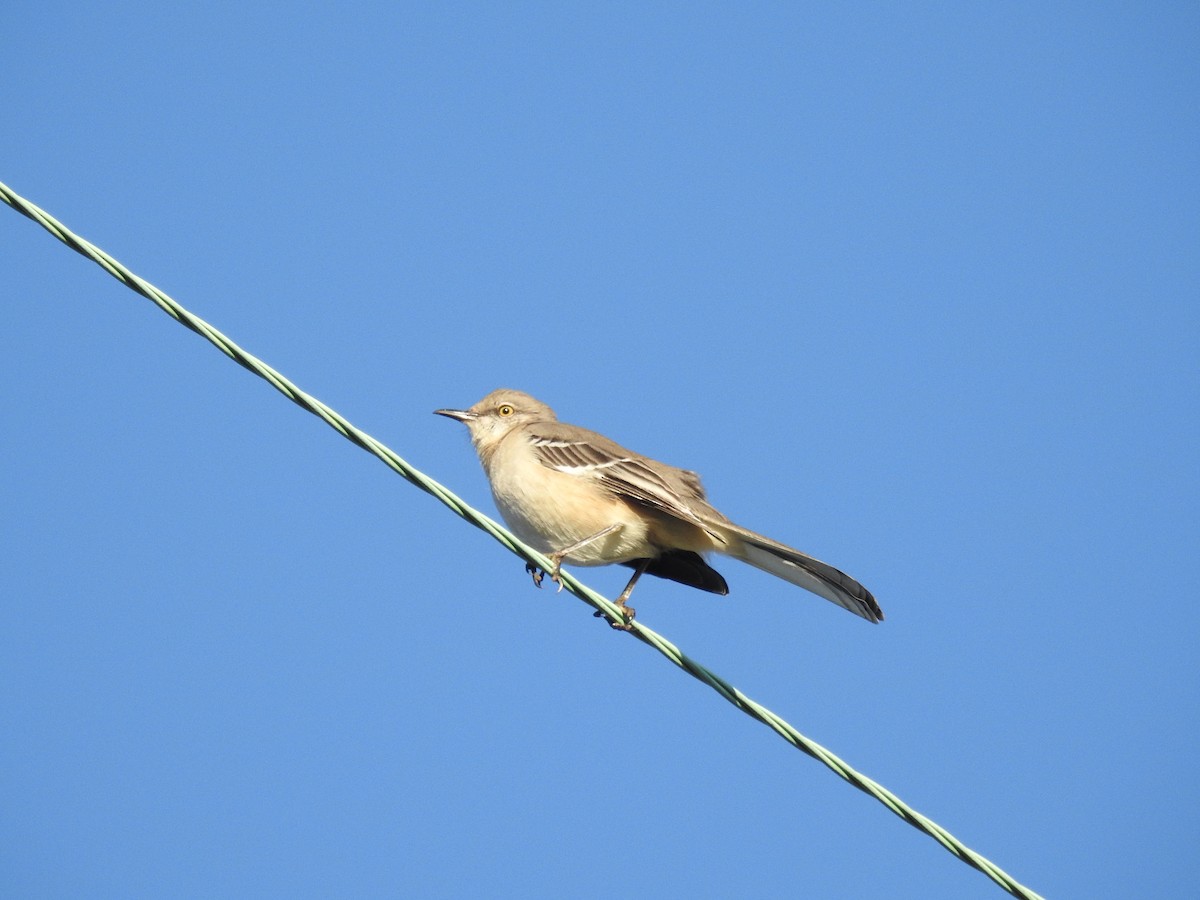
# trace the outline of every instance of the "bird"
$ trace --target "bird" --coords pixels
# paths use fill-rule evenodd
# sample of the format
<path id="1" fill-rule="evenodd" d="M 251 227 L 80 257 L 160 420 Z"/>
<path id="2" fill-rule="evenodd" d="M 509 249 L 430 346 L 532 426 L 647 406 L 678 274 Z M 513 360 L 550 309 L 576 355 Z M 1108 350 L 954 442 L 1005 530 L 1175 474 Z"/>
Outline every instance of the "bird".
<path id="1" fill-rule="evenodd" d="M 640 577 L 647 573 L 721 596 L 728 593 L 728 583 L 701 555 L 713 552 L 733 557 L 812 592 L 875 624 L 885 617 L 871 592 L 840 570 L 784 544 L 735 524 L 711 505 L 697 473 L 666 464 L 629 450 L 599 433 L 560 421 L 548 405 L 521 391 L 500 388 L 466 409 L 439 409 L 434 412 L 465 424 L 490 484 L 495 504 L 510 529 L 523 541 L 551 559 L 550 580 L 559 584 L 562 563 L 580 566 L 624 565 L 635 571 L 616 601 L 623 618 L 611 625 L 628 631 L 637 612 L 627 602 Z M 526 567 L 540 588 L 544 573 L 530 563 Z"/>

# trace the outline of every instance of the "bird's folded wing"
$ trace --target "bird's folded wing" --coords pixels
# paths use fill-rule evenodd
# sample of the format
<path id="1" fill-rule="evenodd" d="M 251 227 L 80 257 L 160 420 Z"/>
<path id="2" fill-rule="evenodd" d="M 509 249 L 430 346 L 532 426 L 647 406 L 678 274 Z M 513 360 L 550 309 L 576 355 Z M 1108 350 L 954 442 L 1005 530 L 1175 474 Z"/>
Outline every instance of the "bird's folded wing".
<path id="1" fill-rule="evenodd" d="M 603 436 L 575 428 L 563 429 L 559 427 L 540 430 L 533 437 L 532 444 L 543 465 L 567 474 L 591 478 L 615 494 L 709 530 L 708 521 L 724 518 L 705 502 L 703 490 L 695 473 L 677 469 L 646 459 L 626 450 Z"/>

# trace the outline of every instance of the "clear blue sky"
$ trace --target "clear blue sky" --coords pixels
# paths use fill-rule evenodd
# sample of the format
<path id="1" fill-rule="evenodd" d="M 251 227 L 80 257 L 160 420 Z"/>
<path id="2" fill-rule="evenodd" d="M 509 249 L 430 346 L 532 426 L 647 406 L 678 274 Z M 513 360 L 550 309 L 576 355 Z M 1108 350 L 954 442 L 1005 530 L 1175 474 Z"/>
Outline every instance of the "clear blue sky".
<path id="1" fill-rule="evenodd" d="M 873 589 L 889 618 L 876 627 L 790 585 L 728 560 L 725 599 L 650 579 L 636 593 L 640 619 L 1047 897 L 1177 897 L 1196 884 L 1198 402 L 1200 359 L 1200 16 L 1195 4 L 796 5 L 520 5 L 45 4 L 5 15 L 0 178 L 488 513 L 494 508 L 463 428 L 430 412 L 471 403 L 497 385 L 521 388 L 637 450 L 702 473 L 715 504 L 734 519 L 840 566 Z M 21 216 L 0 207 L 3 446 L 0 590 L 0 895 L 11 897 L 389 896 L 1000 897 L 993 883 L 631 639 L 609 631 L 575 598 L 532 589 L 519 561 Z M 582 571 L 591 585 L 615 594 L 625 571 Z"/>

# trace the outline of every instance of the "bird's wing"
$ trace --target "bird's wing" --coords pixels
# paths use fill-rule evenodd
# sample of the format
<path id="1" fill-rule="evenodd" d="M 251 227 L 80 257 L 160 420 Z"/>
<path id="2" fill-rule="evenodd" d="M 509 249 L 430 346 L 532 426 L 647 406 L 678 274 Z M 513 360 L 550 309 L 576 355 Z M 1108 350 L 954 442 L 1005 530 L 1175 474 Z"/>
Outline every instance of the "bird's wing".
<path id="1" fill-rule="evenodd" d="M 559 423 L 540 424 L 532 436 L 532 444 L 542 464 L 558 471 L 580 477 L 591 478 L 615 494 L 708 530 L 709 521 L 724 518 L 707 503 L 698 477 L 695 473 L 665 465 L 638 455 L 596 433 L 573 427 L 564 427 Z"/>

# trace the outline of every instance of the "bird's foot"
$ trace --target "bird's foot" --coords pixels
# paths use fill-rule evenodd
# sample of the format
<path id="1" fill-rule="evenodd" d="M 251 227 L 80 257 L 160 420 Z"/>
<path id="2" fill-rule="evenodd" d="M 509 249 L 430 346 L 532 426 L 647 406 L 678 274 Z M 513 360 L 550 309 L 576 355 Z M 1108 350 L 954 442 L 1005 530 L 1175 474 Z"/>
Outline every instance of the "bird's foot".
<path id="1" fill-rule="evenodd" d="M 616 621 L 610 616 L 600 611 L 597 611 L 592 615 L 597 618 L 604 618 L 613 629 L 627 632 L 632 630 L 632 623 L 636 615 L 636 610 L 628 606 L 625 600 L 618 600 L 616 605 L 620 610 L 622 614 L 622 618 Z"/>
<path id="2" fill-rule="evenodd" d="M 525 569 L 531 577 L 535 587 L 540 588 L 545 575 L 545 573 L 541 568 L 530 562 L 526 562 Z"/>
<path id="3" fill-rule="evenodd" d="M 558 586 L 556 593 L 563 591 L 564 585 L 561 576 L 561 568 L 563 557 L 558 554 L 553 554 L 548 558 L 553 562 L 553 566 L 549 574 L 551 581 Z"/>

